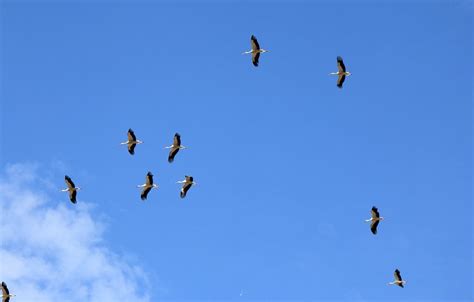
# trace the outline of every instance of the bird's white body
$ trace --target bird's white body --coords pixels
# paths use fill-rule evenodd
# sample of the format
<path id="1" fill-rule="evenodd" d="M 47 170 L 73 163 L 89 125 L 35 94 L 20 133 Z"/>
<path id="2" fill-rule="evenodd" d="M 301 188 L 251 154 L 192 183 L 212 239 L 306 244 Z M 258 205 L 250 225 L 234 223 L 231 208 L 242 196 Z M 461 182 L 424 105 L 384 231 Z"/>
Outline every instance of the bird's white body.
<path id="1" fill-rule="evenodd" d="M 401 285 L 405 285 L 406 283 L 407 282 L 403 280 L 401 281 L 395 280 L 397 281 L 389 282 L 388 285 L 397 285 L 397 286 Z"/>
<path id="2" fill-rule="evenodd" d="M 241 53 L 244 54 L 250 54 L 263 53 L 268 52 L 268 50 L 262 49 L 254 49 Z"/>
<path id="3" fill-rule="evenodd" d="M 82 190 L 81 189 L 80 187 L 76 187 L 72 188 L 73 187 L 69 188 L 69 187 L 65 189 L 60 190 L 63 192 L 68 192 L 77 190 L 76 191 Z"/>
<path id="4" fill-rule="evenodd" d="M 339 72 L 333 72 L 328 75 L 339 75 L 337 76 L 342 75 L 349 76 L 352 74 L 349 72 L 343 72 L 337 71 Z"/>
<path id="5" fill-rule="evenodd" d="M 171 149 L 176 148 L 183 149 L 187 149 L 187 147 L 181 145 L 179 146 L 175 146 L 174 144 L 169 146 L 163 147 L 166 149 Z"/>
<path id="6" fill-rule="evenodd" d="M 128 140 L 125 142 L 119 143 L 122 145 L 126 145 L 137 144 L 141 144 L 144 142 L 139 140 L 132 141 L 134 140 L 130 141 Z"/>
<path id="7" fill-rule="evenodd" d="M 384 217 L 377 217 L 379 218 L 375 217 L 373 217 L 367 220 L 364 221 L 366 222 L 379 221 L 384 220 Z"/>
<path id="8" fill-rule="evenodd" d="M 139 188 L 151 188 L 149 187 L 154 188 L 158 188 L 158 185 L 154 184 L 151 185 L 147 184 L 144 184 L 136 186 Z"/>

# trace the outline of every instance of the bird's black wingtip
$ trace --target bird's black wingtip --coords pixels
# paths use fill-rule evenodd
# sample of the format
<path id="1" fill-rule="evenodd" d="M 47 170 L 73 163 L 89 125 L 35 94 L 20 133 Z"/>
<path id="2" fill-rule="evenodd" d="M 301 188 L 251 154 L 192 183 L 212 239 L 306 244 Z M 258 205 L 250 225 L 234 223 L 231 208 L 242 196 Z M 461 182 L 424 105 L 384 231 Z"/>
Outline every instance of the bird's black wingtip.
<path id="1" fill-rule="evenodd" d="M 186 193 L 180 192 L 180 196 L 181 198 L 185 198 L 186 197 Z"/>

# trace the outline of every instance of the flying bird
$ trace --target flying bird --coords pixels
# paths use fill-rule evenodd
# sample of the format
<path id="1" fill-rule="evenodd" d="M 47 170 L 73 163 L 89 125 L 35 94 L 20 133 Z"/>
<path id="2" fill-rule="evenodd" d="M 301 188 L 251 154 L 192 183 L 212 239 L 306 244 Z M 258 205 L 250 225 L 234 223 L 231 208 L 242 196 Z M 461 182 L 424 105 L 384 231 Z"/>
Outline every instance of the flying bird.
<path id="1" fill-rule="evenodd" d="M 196 185 L 197 183 L 194 182 L 192 176 L 185 176 L 185 179 L 181 181 L 176 182 L 179 183 L 183 184 L 183 185 L 180 191 L 180 196 L 181 198 L 185 198 L 188 191 L 191 187 L 192 185 Z"/>
<path id="2" fill-rule="evenodd" d="M 369 222 L 371 222 L 371 231 L 374 235 L 377 234 L 377 227 L 380 221 L 385 219 L 383 218 L 385 217 L 380 217 L 377 207 L 373 206 L 371 210 L 371 218 L 367 220 L 364 221 Z"/>
<path id="3" fill-rule="evenodd" d="M 181 137 L 179 133 L 175 133 L 174 137 L 173 144 L 164 148 L 171 149 L 169 153 L 168 160 L 169 163 L 172 163 L 174 160 L 174 158 L 179 151 L 180 149 L 184 149 L 188 148 L 182 145 L 181 144 Z"/>
<path id="4" fill-rule="evenodd" d="M 158 185 L 154 184 L 153 179 L 153 174 L 150 172 L 148 172 L 146 176 L 146 180 L 145 184 L 136 186 L 142 188 L 141 197 L 142 200 L 146 200 L 147 198 L 148 193 L 154 188 L 158 188 Z"/>
<path id="5" fill-rule="evenodd" d="M 337 58 L 338 72 L 333 72 L 329 74 L 332 75 L 338 75 L 337 86 L 337 87 L 342 88 L 346 77 L 351 75 L 351 73 L 346 71 L 346 68 L 343 61 L 342 57 L 338 56 Z"/>
<path id="6" fill-rule="evenodd" d="M 253 34 L 251 37 L 251 47 L 252 49 L 241 54 L 252 54 L 252 62 L 255 67 L 257 67 L 259 63 L 259 58 L 261 53 L 269 52 L 267 51 L 269 50 L 261 49 L 257 40 L 255 36 Z"/>
<path id="7" fill-rule="evenodd" d="M 128 150 L 131 155 L 134 155 L 134 150 L 137 144 L 142 144 L 143 142 L 139 140 L 137 140 L 133 130 L 129 128 L 128 133 L 128 139 L 126 142 L 122 142 L 121 145 L 128 145 Z"/>
<path id="8" fill-rule="evenodd" d="M 407 282 L 402 279 L 402 278 L 399 270 L 397 268 L 394 273 L 395 281 L 388 283 L 390 285 L 397 285 L 403 288 L 405 283 Z"/>
<path id="9" fill-rule="evenodd" d="M 69 176 L 65 175 L 65 182 L 67 186 L 67 188 L 60 191 L 65 192 L 69 192 L 69 197 L 71 202 L 75 204 L 76 204 L 77 200 L 76 202 L 77 191 L 81 189 L 81 188 L 75 186 L 74 182 L 72 180 Z"/>
<path id="10" fill-rule="evenodd" d="M 14 295 L 9 293 L 8 287 L 7 286 L 5 282 L 3 282 L 1 283 L 2 297 L 2 302 L 9 302 L 11 297 L 16 296 Z"/>

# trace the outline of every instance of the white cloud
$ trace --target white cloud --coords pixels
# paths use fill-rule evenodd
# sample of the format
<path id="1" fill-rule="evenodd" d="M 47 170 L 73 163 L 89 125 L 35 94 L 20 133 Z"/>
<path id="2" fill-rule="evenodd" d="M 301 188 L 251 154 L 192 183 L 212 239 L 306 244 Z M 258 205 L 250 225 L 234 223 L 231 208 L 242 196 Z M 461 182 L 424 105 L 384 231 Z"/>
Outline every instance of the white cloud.
<path id="1" fill-rule="evenodd" d="M 64 203 L 55 203 L 41 190 L 32 189 L 37 183 L 46 184 L 37 173 L 36 165 L 10 165 L 0 179 L 0 278 L 7 283 L 12 293 L 17 295 L 14 302 L 29 301 L 149 301 L 146 276 L 140 267 L 128 263 L 107 247 L 103 240 L 104 224 L 91 214 L 94 205 L 82 202 L 72 207 Z"/>

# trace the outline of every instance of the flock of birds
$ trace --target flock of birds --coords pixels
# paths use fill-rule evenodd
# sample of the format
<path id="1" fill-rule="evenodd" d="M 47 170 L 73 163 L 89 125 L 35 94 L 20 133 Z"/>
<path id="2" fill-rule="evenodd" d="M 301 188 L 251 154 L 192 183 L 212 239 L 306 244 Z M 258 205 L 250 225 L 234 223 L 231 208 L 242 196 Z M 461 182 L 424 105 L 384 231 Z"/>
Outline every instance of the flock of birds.
<path id="1" fill-rule="evenodd" d="M 175 132 L 173 144 L 164 148 L 170 149 L 168 157 L 168 162 L 172 163 L 179 150 L 187 148 L 181 144 L 181 135 Z M 143 189 L 140 196 L 142 200 L 146 200 L 149 193 L 152 189 L 157 189 L 158 185 L 154 183 L 153 175 L 150 171 L 146 175 L 146 180 L 144 184 L 136 186 Z M 81 188 L 76 186 L 72 179 L 67 175 L 65 175 L 65 182 L 68 187 L 60 191 L 64 192 L 68 192 L 70 200 L 72 203 L 76 204 L 77 200 L 77 193 Z M 131 155 L 135 155 L 135 148 L 137 144 L 141 144 L 144 142 L 137 139 L 135 134 L 133 130 L 129 128 L 128 133 L 128 139 L 126 142 L 122 142 L 121 145 L 128 145 L 128 151 Z M 186 175 L 184 180 L 176 182 L 183 185 L 180 191 L 180 197 L 185 198 L 190 188 L 194 185 L 197 185 L 192 176 L 188 176 Z"/>
<path id="2" fill-rule="evenodd" d="M 252 34 L 251 39 L 251 50 L 241 53 L 243 54 L 252 54 L 252 62 L 255 67 L 259 67 L 259 59 L 261 54 L 269 51 L 261 48 L 256 37 Z M 346 77 L 352 74 L 347 71 L 344 63 L 342 57 L 337 56 L 337 63 L 338 71 L 330 73 L 330 75 L 338 75 L 337 87 L 342 88 Z M 175 133 L 172 145 L 165 147 L 170 150 L 168 157 L 168 162 L 172 163 L 179 151 L 187 148 L 181 144 L 181 134 Z M 146 200 L 149 193 L 152 189 L 158 188 L 158 185 L 154 183 L 153 174 L 148 172 L 145 179 L 145 183 L 136 187 L 142 188 L 140 196 L 142 200 Z M 69 176 L 65 175 L 65 182 L 68 187 L 60 191 L 68 192 L 70 201 L 75 205 L 77 201 L 77 193 L 81 187 L 77 187 Z M 379 224 L 384 218 L 380 216 L 377 207 L 373 206 L 371 210 L 371 218 L 365 221 L 371 223 L 370 228 L 371 232 L 375 235 L 377 234 L 377 228 Z M 128 151 L 131 155 L 135 154 L 135 146 L 144 142 L 137 139 L 133 129 L 128 129 L 128 140 L 120 145 L 127 145 Z M 180 192 L 180 197 L 185 198 L 190 188 L 196 184 L 192 176 L 186 176 L 184 180 L 176 182 L 182 185 Z M 406 282 L 401 276 L 399 269 L 394 270 L 394 281 L 387 283 L 390 285 L 396 285 L 403 288 Z M 2 293 L 2 302 L 9 302 L 14 295 L 10 294 L 6 284 L 2 281 L 1 285 Z"/>

